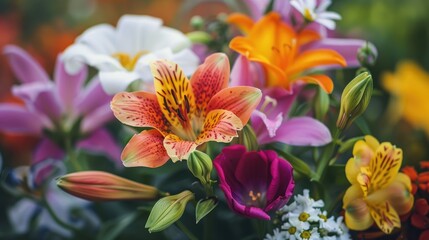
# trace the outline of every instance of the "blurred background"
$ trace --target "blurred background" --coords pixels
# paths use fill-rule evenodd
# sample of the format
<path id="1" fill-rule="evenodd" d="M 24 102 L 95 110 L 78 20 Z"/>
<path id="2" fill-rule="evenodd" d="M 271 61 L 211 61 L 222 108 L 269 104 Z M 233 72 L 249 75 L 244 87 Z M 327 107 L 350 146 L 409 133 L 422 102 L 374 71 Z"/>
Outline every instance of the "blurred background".
<path id="1" fill-rule="evenodd" d="M 337 29 L 334 35 L 346 38 L 356 38 L 365 39 L 373 43 L 378 51 L 378 59 L 370 68 L 374 81 L 375 92 L 368 109 L 362 119 L 346 133 L 350 137 L 372 134 L 381 141 L 390 141 L 404 150 L 404 163 L 408 165 L 418 165 L 420 161 L 429 160 L 429 13 L 429 0 L 362 0 L 354 1 L 334 0 L 330 10 L 337 12 L 342 16 L 342 20 L 337 22 Z M 9 44 L 14 44 L 23 48 L 39 61 L 48 73 L 52 73 L 57 55 L 73 42 L 76 37 L 89 27 L 101 23 L 116 25 L 117 20 L 124 14 L 144 14 L 162 18 L 165 24 L 186 32 L 192 31 L 190 20 L 193 15 L 200 15 L 212 20 L 220 13 L 230 13 L 236 11 L 246 11 L 241 0 L 66 0 L 0 0 L 0 49 Z M 30 160 L 30 153 L 38 141 L 35 137 L 0 133 L 0 151 L 4 160 L 3 164 L 12 167 L 28 164 Z M 0 54 L 0 102 L 18 102 L 9 92 L 16 81 L 4 56 Z M 336 84 L 334 97 L 339 97 L 345 84 L 353 78 L 356 68 L 335 73 L 334 79 L 343 81 Z"/>

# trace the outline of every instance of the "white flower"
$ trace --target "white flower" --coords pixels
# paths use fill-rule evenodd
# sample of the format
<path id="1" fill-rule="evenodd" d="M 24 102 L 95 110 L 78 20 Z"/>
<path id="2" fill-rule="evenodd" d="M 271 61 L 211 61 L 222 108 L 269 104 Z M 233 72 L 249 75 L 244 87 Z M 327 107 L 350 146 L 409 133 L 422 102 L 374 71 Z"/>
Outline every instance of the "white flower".
<path id="1" fill-rule="evenodd" d="M 193 73 L 199 63 L 199 59 L 189 48 L 191 44 L 188 38 L 178 30 L 162 26 L 162 20 L 154 17 L 133 15 L 124 15 L 119 20 L 116 28 L 107 24 L 102 24 L 94 26 L 88 29 L 76 39 L 75 43 L 68 47 L 62 55 L 66 69 L 70 73 L 76 73 L 84 63 L 99 69 L 99 78 L 104 89 L 107 93 L 112 94 L 125 90 L 129 84 L 135 80 L 139 79 L 143 81 L 143 90 L 153 90 L 153 78 L 150 71 L 149 64 L 152 61 L 158 59 L 167 59 L 176 63 L 182 67 L 186 75 Z"/>
<path id="2" fill-rule="evenodd" d="M 341 16 L 338 13 L 326 11 L 327 7 L 331 4 L 331 0 L 321 0 L 317 6 L 317 0 L 291 0 L 290 4 L 301 13 L 306 20 L 310 22 L 316 22 L 322 25 L 331 30 L 335 29 L 335 24 L 334 20 L 340 20 Z"/>
<path id="3" fill-rule="evenodd" d="M 274 229 L 273 234 L 274 235 L 271 235 L 267 234 L 265 238 L 265 240 L 281 240 L 288 239 L 287 234 L 286 236 L 286 232 L 281 231 L 277 228 L 278 229 Z"/>

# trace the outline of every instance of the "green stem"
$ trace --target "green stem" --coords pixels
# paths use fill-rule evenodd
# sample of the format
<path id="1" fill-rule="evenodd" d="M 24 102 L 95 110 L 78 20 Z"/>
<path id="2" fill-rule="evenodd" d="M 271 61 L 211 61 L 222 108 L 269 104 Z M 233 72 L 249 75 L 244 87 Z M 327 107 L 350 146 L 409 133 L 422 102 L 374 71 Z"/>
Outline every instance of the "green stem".
<path id="1" fill-rule="evenodd" d="M 336 146 L 338 142 L 338 139 L 340 135 L 341 131 L 337 128 L 335 128 L 332 142 L 328 145 L 326 149 L 323 153 L 321 159 L 318 163 L 317 166 L 316 173 L 313 179 L 314 180 L 319 182 L 323 177 L 326 171 L 326 169 L 333 155 Z"/>
<path id="2" fill-rule="evenodd" d="M 212 217 L 209 213 L 205 218 L 203 222 L 203 228 L 204 234 L 203 239 L 206 240 L 210 240 L 212 237 Z"/>
<path id="3" fill-rule="evenodd" d="M 191 240 L 198 240 L 198 239 L 184 224 L 180 221 L 176 221 L 176 224 L 179 229 Z"/>
<path id="4" fill-rule="evenodd" d="M 258 239 L 263 239 L 266 233 L 266 228 L 267 222 L 263 220 L 257 219 L 253 219 L 253 222 L 257 233 Z"/>

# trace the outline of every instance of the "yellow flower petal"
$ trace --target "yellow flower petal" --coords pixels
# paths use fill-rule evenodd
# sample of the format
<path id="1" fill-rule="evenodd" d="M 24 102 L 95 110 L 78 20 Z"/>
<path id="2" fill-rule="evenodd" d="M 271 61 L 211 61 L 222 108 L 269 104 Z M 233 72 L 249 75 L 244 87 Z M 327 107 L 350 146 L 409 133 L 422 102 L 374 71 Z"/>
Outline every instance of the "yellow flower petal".
<path id="1" fill-rule="evenodd" d="M 370 213 L 372 217 L 377 225 L 384 233 L 389 234 L 392 232 L 395 227 L 400 228 L 401 224 L 400 219 L 397 213 L 393 207 L 387 202 L 383 202 L 385 203 L 376 204 L 374 205 L 370 204 Z"/>

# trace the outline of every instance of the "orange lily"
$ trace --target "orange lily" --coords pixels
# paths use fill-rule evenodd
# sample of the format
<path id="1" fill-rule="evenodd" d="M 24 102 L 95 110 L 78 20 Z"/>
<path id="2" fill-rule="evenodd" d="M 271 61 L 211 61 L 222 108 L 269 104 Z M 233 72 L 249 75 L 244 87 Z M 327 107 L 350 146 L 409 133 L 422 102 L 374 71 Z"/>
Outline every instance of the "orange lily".
<path id="1" fill-rule="evenodd" d="M 333 50 L 329 49 L 315 49 L 302 51 L 301 46 L 320 39 L 319 33 L 309 30 L 304 30 L 298 33 L 293 28 L 283 21 L 278 13 L 272 12 L 261 18 L 258 22 L 254 23 L 252 19 L 242 14 L 234 14 L 229 17 L 229 22 L 238 26 L 248 36 L 239 36 L 232 39 L 229 46 L 240 54 L 244 56 L 250 61 L 261 63 L 264 67 L 266 74 L 267 81 L 267 86 L 281 86 L 289 90 L 294 83 L 299 80 L 309 83 L 315 83 L 319 85 L 328 93 L 332 92 L 333 88 L 333 83 L 331 78 L 322 74 L 311 73 L 310 71 L 317 67 L 329 65 L 337 65 L 346 66 L 346 61 L 340 54 Z"/>
<path id="2" fill-rule="evenodd" d="M 211 54 L 198 68 L 189 80 L 177 64 L 164 60 L 155 61 L 151 65 L 151 70 L 154 77 L 155 89 L 156 94 L 145 92 L 122 92 L 115 95 L 111 103 L 111 107 L 115 116 L 123 123 L 131 126 L 151 128 L 133 136 L 124 149 L 121 157 L 125 166 L 137 166 L 158 167 L 167 162 L 170 157 L 174 162 L 188 158 L 190 153 L 200 145 L 209 141 L 224 142 L 230 142 L 248 121 L 251 113 L 259 103 L 262 94 L 259 89 L 251 87 L 235 87 L 227 88 L 230 71 L 229 61 L 226 55 L 221 53 Z"/>
<path id="3" fill-rule="evenodd" d="M 379 143 L 376 139 L 371 136 L 366 136 L 364 140 L 359 140 L 355 145 L 353 151 L 354 158 L 351 158 L 346 165 L 346 174 L 347 178 L 352 185 L 348 188 L 343 198 L 343 207 L 345 210 L 345 222 L 348 228 L 359 231 L 367 229 L 375 223 L 384 233 L 388 234 L 392 232 L 395 227 L 400 228 L 401 224 L 399 216 L 408 213 L 413 207 L 414 198 L 411 193 L 411 182 L 409 177 L 403 173 L 398 173 L 400 167 L 402 162 L 402 150 L 394 146 L 388 142 Z"/>

